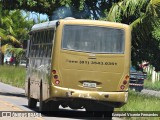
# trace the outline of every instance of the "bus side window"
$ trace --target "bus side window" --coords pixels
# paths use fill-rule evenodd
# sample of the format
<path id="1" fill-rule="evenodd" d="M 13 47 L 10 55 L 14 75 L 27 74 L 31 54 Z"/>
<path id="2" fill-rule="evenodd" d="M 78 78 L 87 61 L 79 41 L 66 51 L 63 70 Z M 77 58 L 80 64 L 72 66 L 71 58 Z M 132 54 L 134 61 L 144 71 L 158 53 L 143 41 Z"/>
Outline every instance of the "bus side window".
<path id="1" fill-rule="evenodd" d="M 33 38 L 33 34 L 35 33 L 30 33 L 30 39 L 27 44 L 28 44 L 27 53 L 27 55 L 28 57 L 32 57 L 32 50 Z"/>
<path id="2" fill-rule="evenodd" d="M 45 46 L 45 55 L 48 59 L 49 58 L 51 57 L 52 47 L 52 43 L 54 32 L 54 30 L 48 30 L 47 33 L 48 31 L 47 37 L 46 35 L 47 41 L 46 39 L 47 43 Z"/>
<path id="3" fill-rule="evenodd" d="M 33 57 L 35 56 L 35 49 L 36 39 L 36 35 L 37 35 L 35 31 L 32 36 L 31 43 L 31 49 L 30 56 Z"/>
<path id="4" fill-rule="evenodd" d="M 43 43 L 41 49 L 41 53 L 40 57 L 43 57 L 44 46 Z"/>
<path id="5" fill-rule="evenodd" d="M 45 50 L 45 56 L 47 59 L 48 49 L 48 45 L 46 45 Z"/>
<path id="6" fill-rule="evenodd" d="M 36 52 L 35 45 L 33 45 L 33 56 L 31 57 L 35 57 Z"/>
<path id="7" fill-rule="evenodd" d="M 48 50 L 47 57 L 51 57 L 51 45 L 46 46 L 48 47 Z"/>
<path id="8" fill-rule="evenodd" d="M 48 30 L 44 31 L 43 42 L 46 43 L 47 43 L 47 31 Z"/>
<path id="9" fill-rule="evenodd" d="M 39 45 L 39 57 L 41 57 L 42 45 Z"/>
<path id="10" fill-rule="evenodd" d="M 49 43 L 52 43 L 52 41 L 54 38 L 53 39 L 54 35 L 54 30 L 49 31 L 51 32 L 50 37 Z"/>
<path id="11" fill-rule="evenodd" d="M 42 51 L 43 49 L 42 53 L 42 57 L 45 57 L 45 46 L 44 44 Z"/>
<path id="12" fill-rule="evenodd" d="M 50 41 L 49 50 L 49 54 L 48 54 L 50 58 L 51 56 L 52 49 L 54 37 L 54 30 L 50 30 L 51 34 L 50 35 L 49 43 Z"/>
<path id="13" fill-rule="evenodd" d="M 30 52 L 30 57 L 38 57 L 39 59 L 39 57 L 43 58 L 41 57 L 47 58 L 45 57 L 49 58 L 51 57 L 52 47 L 54 34 L 54 30 L 53 29 L 51 30 L 37 31 L 33 33 L 31 37 Z"/>
<path id="14" fill-rule="evenodd" d="M 35 57 L 39 57 L 39 45 L 40 44 L 36 45 L 35 50 L 36 48 Z"/>
<path id="15" fill-rule="evenodd" d="M 34 53 L 33 45 L 31 44 L 30 57 L 33 57 Z"/>

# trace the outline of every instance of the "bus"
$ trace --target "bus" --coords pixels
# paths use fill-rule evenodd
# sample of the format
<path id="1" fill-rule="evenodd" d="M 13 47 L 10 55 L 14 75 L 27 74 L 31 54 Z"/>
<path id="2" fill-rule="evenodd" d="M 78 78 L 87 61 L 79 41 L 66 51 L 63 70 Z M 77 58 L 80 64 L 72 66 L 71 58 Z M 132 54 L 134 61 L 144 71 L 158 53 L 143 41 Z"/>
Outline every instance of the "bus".
<path id="1" fill-rule="evenodd" d="M 94 20 L 74 19 L 68 18 L 70 19 L 63 19 L 51 21 L 34 25 L 30 32 L 30 39 L 28 43 L 27 52 L 28 61 L 27 70 L 27 75 L 25 83 L 25 92 L 28 99 L 28 104 L 29 108 L 34 108 L 39 101 L 39 110 L 43 112 L 44 111 L 58 111 L 60 105 L 63 107 L 69 107 L 72 109 L 84 109 L 87 111 L 92 111 L 95 115 L 97 111 L 109 111 L 110 117 L 115 108 L 123 106 L 127 102 L 128 96 L 129 79 L 130 69 L 131 38 L 131 34 L 130 27 L 124 24 L 105 21 Z"/>

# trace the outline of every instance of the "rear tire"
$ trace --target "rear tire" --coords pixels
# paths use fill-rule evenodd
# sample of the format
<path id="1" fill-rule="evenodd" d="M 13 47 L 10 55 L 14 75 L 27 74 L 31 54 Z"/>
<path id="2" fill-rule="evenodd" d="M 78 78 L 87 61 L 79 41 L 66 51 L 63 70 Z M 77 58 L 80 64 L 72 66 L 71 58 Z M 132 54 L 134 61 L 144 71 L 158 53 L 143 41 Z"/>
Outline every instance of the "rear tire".
<path id="1" fill-rule="evenodd" d="M 103 104 L 100 103 L 90 102 L 91 103 L 86 106 L 86 112 L 87 110 L 90 114 L 91 112 L 91 117 L 97 118 L 101 118 L 109 120 L 112 120 L 112 114 L 114 110 L 114 108 L 109 106 L 107 106 Z"/>
<path id="2" fill-rule="evenodd" d="M 53 101 L 48 101 L 47 104 L 47 111 L 46 109 L 47 113 L 47 114 L 54 115 L 56 115 L 57 111 L 58 113 L 59 108 L 59 104 L 57 102 Z"/>
<path id="3" fill-rule="evenodd" d="M 37 99 L 31 98 L 30 94 L 31 96 L 30 84 L 30 80 L 28 83 L 28 107 L 31 108 L 36 108 L 37 103 Z"/>
<path id="4" fill-rule="evenodd" d="M 52 111 L 58 111 L 59 109 L 59 103 L 58 103 L 54 101 L 50 101 L 46 104 L 48 104 L 48 108 L 50 108 L 47 110 Z"/>
<path id="5" fill-rule="evenodd" d="M 36 108 L 37 102 L 37 100 L 33 98 L 28 98 L 28 107 L 31 108 Z"/>
<path id="6" fill-rule="evenodd" d="M 46 104 L 43 100 L 43 90 L 42 83 L 41 81 L 40 89 L 40 93 L 39 106 L 39 111 L 44 113 L 45 112 L 47 111 L 47 102 Z"/>
<path id="7" fill-rule="evenodd" d="M 41 81 L 40 89 L 40 93 L 39 106 L 39 111 L 45 114 L 45 113 L 49 114 L 47 113 L 51 113 L 55 111 L 58 111 L 59 105 L 59 103 L 54 101 L 49 101 L 47 102 L 43 101 L 43 90 L 42 83 Z"/>

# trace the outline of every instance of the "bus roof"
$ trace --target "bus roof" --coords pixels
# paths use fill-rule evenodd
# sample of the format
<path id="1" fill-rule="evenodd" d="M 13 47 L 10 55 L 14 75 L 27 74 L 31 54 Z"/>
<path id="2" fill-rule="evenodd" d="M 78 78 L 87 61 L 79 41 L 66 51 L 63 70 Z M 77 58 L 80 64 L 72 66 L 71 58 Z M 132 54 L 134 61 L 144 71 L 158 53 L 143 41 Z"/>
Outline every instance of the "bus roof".
<path id="1" fill-rule="evenodd" d="M 50 21 L 38 24 L 36 24 L 32 27 L 31 31 L 34 31 L 44 29 L 54 28 L 56 26 L 56 22 L 59 20 L 53 20 L 55 21 Z"/>
<path id="2" fill-rule="evenodd" d="M 38 24 L 36 24 L 32 27 L 31 31 L 41 30 L 44 29 L 55 28 L 57 21 L 62 21 L 60 20 L 71 22 L 75 21 L 75 23 L 80 23 L 78 22 L 84 23 L 84 20 L 86 24 L 87 23 L 94 24 L 92 23 L 97 24 L 101 23 L 102 25 L 102 23 L 104 24 L 108 23 L 112 25 L 113 26 L 114 25 L 118 26 L 116 25 L 120 26 L 124 26 L 122 27 L 127 26 L 129 25 L 120 23 L 106 21 L 92 20 L 80 19 L 76 19 L 69 17 L 68 18 L 62 19 L 51 21 L 46 22 Z"/>

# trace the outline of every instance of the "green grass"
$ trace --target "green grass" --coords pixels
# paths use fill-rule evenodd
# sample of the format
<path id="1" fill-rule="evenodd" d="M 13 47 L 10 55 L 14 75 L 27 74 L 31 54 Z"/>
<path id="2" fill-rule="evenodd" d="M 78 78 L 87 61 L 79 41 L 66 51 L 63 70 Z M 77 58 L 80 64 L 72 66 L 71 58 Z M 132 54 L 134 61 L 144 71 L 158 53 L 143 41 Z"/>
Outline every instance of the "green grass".
<path id="1" fill-rule="evenodd" d="M 136 111 L 134 112 L 143 111 L 141 112 L 146 111 L 160 111 L 160 98 L 147 95 L 143 95 L 133 91 L 129 91 L 128 101 L 127 104 L 126 104 L 122 107 L 114 110 L 117 111 Z M 156 120 L 160 118 L 156 117 L 135 117 L 129 118 L 131 117 L 126 117 L 123 119 L 129 120 L 127 119 L 132 120 Z"/>
<path id="2" fill-rule="evenodd" d="M 151 80 L 145 80 L 144 83 L 144 88 L 146 89 L 150 89 L 160 91 L 160 81 L 157 81 L 154 83 L 153 84 Z"/>
<path id="3" fill-rule="evenodd" d="M 143 95 L 138 93 L 139 92 L 129 91 L 128 101 L 126 105 L 125 105 L 118 110 L 123 111 L 160 111 L 160 98 L 147 95 Z"/>
<path id="4" fill-rule="evenodd" d="M 25 79 L 26 73 L 26 68 L 22 67 L 17 67 L 13 66 L 5 65 L 4 66 L 0 65 L 0 82 L 6 83 L 17 87 L 24 88 Z"/>

